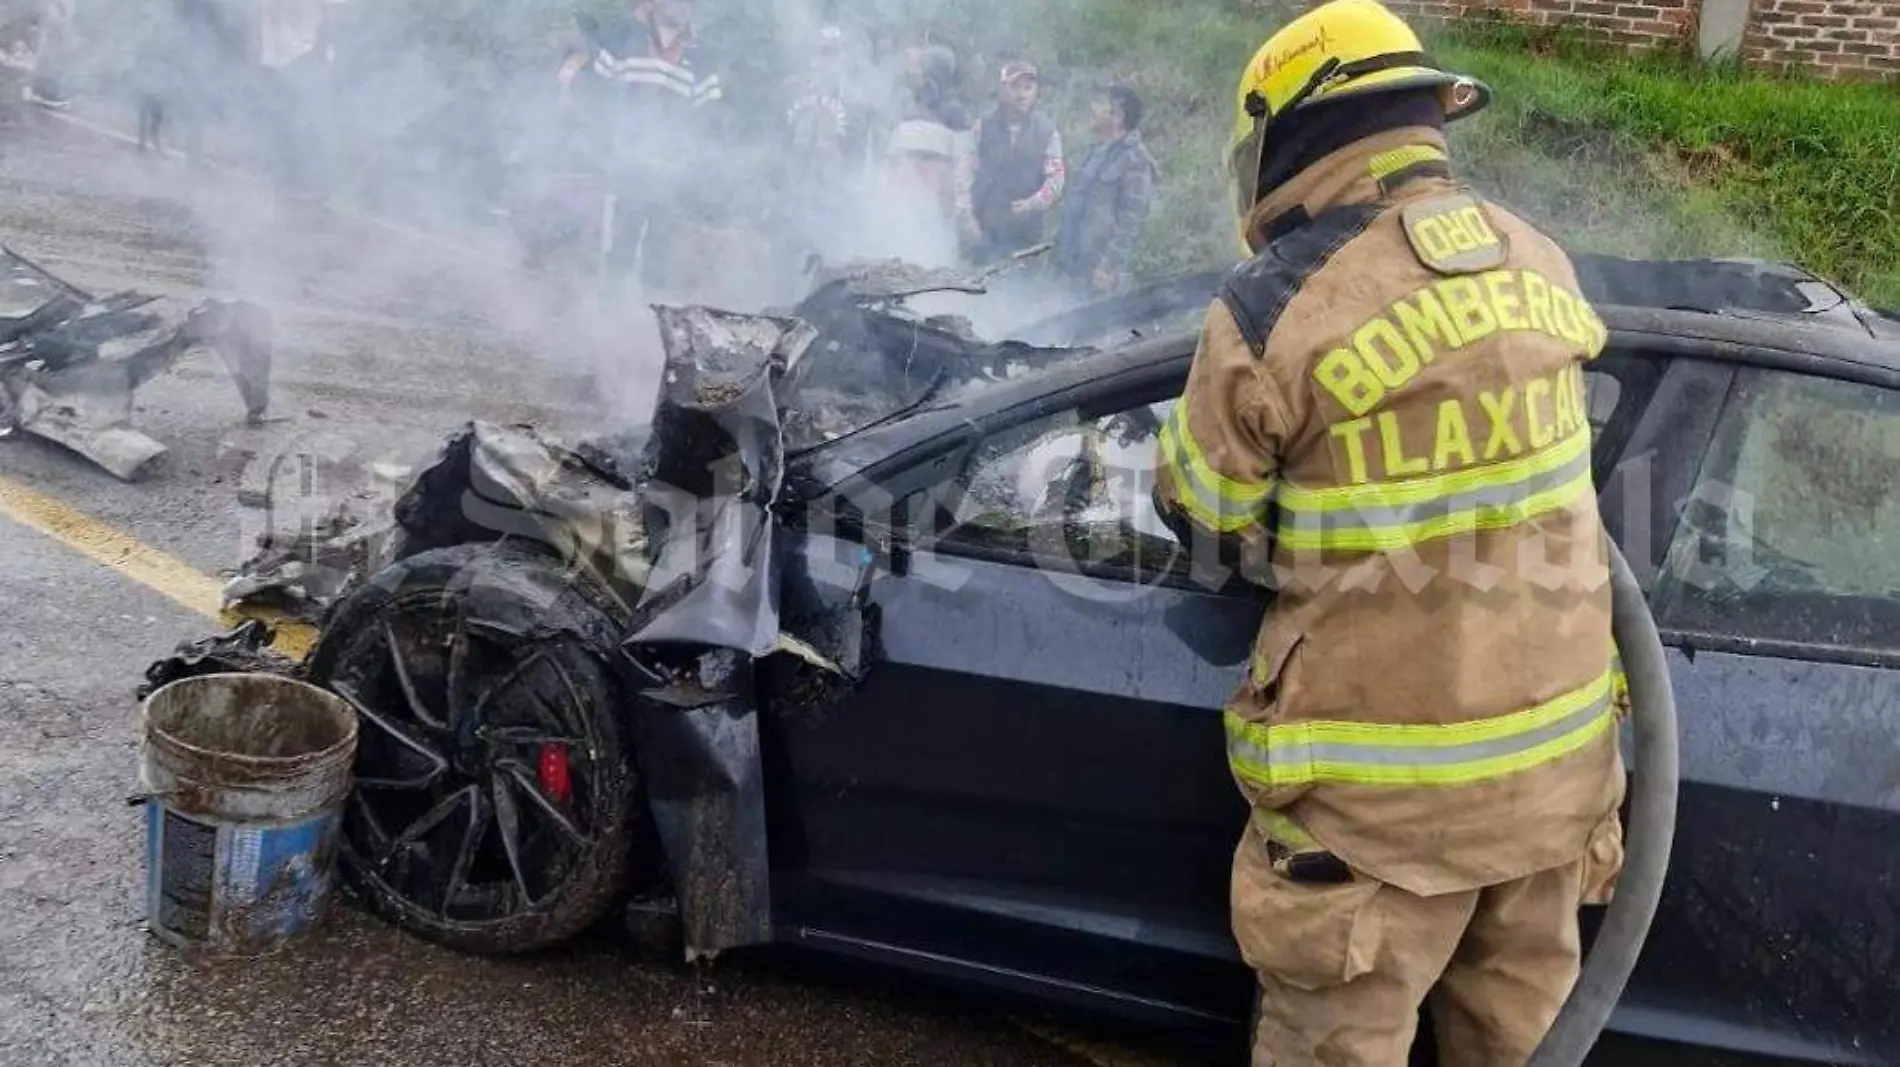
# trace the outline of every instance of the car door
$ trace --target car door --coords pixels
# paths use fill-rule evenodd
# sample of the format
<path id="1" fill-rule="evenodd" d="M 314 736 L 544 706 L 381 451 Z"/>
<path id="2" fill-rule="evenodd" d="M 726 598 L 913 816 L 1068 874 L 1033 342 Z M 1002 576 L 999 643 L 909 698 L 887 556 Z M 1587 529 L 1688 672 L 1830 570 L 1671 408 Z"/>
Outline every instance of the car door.
<path id="1" fill-rule="evenodd" d="M 858 539 L 799 532 L 790 541 L 786 603 L 838 607 L 858 593 L 877 625 L 865 681 L 846 696 L 787 702 L 769 718 L 776 906 L 804 940 L 870 955 L 932 957 L 932 965 L 972 971 L 974 964 L 1049 991 L 1074 986 L 1138 1009 L 1244 1018 L 1249 990 L 1226 921 L 1229 866 L 1244 812 L 1226 767 L 1218 710 L 1239 679 L 1266 597 L 1237 582 L 1215 589 L 1199 582 L 1149 502 L 1155 437 L 1181 387 L 1178 379 L 1135 393 L 1113 393 L 990 426 L 977 444 L 897 505 L 895 574 L 871 565 Z M 1610 462 L 1655 382 L 1649 362 L 1607 355 L 1586 376 L 1600 463 Z"/>
<path id="2" fill-rule="evenodd" d="M 864 571 L 858 544 L 806 531 L 792 537 L 786 603 L 837 603 L 869 573 L 862 596 L 875 624 L 876 651 L 863 683 L 842 700 L 772 715 L 776 907 L 797 918 L 803 938 L 876 954 L 929 953 L 1052 992 L 1072 987 L 1164 1013 L 1225 1001 L 1229 1018 L 1245 1017 L 1245 990 L 1232 982 L 1235 956 L 1225 919 L 1227 871 L 1245 811 L 1227 773 L 1219 710 L 1239 679 L 1265 601 L 1258 594 L 1200 586 L 1149 502 L 1156 435 L 1181 385 L 1178 379 L 1131 393 L 1106 395 L 1001 421 L 929 485 L 898 502 L 894 566 Z"/>
<path id="3" fill-rule="evenodd" d="M 1648 945 L 1615 1024 L 1618 1028 L 1816 1062 L 1885 1063 L 1900 1059 L 1900 1002 L 1892 979 L 1900 960 L 1900 574 L 1900 394 L 1879 387 L 1778 370 L 1728 367 L 1678 360 L 1621 466 L 1606 517 L 1625 526 L 1623 543 L 1654 547 L 1640 564 L 1669 653 L 1682 731 L 1680 815 L 1669 881 Z"/>

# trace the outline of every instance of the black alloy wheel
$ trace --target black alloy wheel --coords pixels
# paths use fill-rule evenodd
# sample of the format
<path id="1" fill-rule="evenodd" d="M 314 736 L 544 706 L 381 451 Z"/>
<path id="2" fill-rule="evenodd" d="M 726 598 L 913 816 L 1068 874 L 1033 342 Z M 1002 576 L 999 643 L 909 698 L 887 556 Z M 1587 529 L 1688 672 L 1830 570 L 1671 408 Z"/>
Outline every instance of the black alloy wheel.
<path id="1" fill-rule="evenodd" d="M 540 948 L 571 936 L 601 917 L 623 889 L 640 818 L 635 776 L 617 716 L 624 706 L 618 684 L 588 635 L 609 632 L 612 625 L 556 562 L 523 549 L 492 545 L 467 545 L 427 552 L 397 563 L 338 606 L 311 661 L 311 678 L 353 704 L 362 722 L 354 787 L 344 813 L 341 865 L 348 883 L 374 910 L 427 939 L 475 952 L 510 952 Z"/>

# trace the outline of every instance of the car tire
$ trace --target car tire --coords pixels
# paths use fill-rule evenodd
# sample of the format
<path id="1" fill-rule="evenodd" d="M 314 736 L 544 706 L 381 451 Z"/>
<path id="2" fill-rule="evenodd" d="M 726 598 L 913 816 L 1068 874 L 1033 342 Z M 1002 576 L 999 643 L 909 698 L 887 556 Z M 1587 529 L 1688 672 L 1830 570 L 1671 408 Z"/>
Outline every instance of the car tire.
<path id="1" fill-rule="evenodd" d="M 468 952 L 495 954 L 530 951 L 559 943 L 597 922 L 623 895 L 634 853 L 654 838 L 621 716 L 631 703 L 610 661 L 621 626 L 595 582 L 531 547 L 472 543 L 423 552 L 387 567 L 336 605 L 310 658 L 309 678 L 354 704 L 361 724 L 355 782 L 344 813 L 338 861 L 346 889 L 372 912 L 427 940 Z"/>

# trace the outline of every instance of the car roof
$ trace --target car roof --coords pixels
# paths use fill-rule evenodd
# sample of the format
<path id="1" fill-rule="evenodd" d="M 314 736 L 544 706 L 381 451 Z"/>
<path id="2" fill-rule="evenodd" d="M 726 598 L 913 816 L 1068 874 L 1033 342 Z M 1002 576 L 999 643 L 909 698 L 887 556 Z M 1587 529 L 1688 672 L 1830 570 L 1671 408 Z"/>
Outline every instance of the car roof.
<path id="1" fill-rule="evenodd" d="M 1870 309 L 1846 290 L 1797 265 L 1761 259 L 1649 260 L 1584 253 L 1571 253 L 1583 294 L 1594 304 L 1660 310 L 1672 310 L 1837 327 L 1853 333 L 1900 343 L 1900 317 Z"/>
<path id="2" fill-rule="evenodd" d="M 1639 350 L 1783 368 L 1900 389 L 1900 317 L 1871 308 L 1840 287 L 1797 265 L 1758 259 L 1650 260 L 1572 253 L 1580 287 L 1612 332 L 1614 343 Z"/>
<path id="3" fill-rule="evenodd" d="M 1747 359 L 1746 348 L 1755 347 L 1807 355 L 1808 372 L 1858 377 L 1863 368 L 1900 373 L 1900 315 L 1870 308 L 1844 289 L 1797 265 L 1760 259 L 1644 259 L 1571 252 L 1580 289 L 1612 330 L 1626 334 L 1625 342 L 1676 338 L 1715 343 L 1701 346 L 1704 357 Z M 1011 335 L 1043 344 L 1063 343 L 1064 335 L 1106 348 L 1122 347 L 1136 339 L 1125 333 L 1108 344 L 1115 323 L 1185 323 L 1216 296 L 1226 271 L 1178 275 L 1032 323 Z"/>

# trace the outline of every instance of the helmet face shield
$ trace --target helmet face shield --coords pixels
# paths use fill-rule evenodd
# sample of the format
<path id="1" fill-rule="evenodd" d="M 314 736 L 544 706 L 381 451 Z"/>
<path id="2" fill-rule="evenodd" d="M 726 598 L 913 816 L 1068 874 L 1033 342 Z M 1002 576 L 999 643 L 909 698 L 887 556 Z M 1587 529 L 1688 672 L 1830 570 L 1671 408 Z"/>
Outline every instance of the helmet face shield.
<path id="1" fill-rule="evenodd" d="M 1263 169 L 1267 140 L 1265 122 L 1256 120 L 1251 132 L 1231 145 L 1228 157 L 1228 167 L 1237 224 L 1244 235 L 1247 219 L 1259 197 L 1259 179 Z"/>

